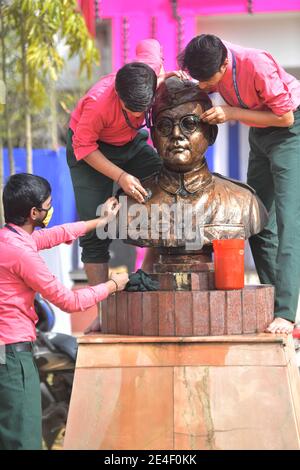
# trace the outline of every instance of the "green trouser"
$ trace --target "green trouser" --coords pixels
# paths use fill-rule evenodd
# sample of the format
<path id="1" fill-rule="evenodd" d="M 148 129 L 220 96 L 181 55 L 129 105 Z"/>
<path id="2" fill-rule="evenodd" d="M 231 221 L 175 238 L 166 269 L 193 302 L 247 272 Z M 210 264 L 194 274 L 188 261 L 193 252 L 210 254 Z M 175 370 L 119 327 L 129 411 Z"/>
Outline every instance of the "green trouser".
<path id="1" fill-rule="evenodd" d="M 42 448 L 42 432 L 41 399 L 39 375 L 31 352 L 16 352 L 15 347 L 10 345 L 9 350 L 6 354 L 6 364 L 0 364 L 0 450 L 38 450 Z"/>
<path id="2" fill-rule="evenodd" d="M 261 283 L 275 285 L 275 317 L 280 317 L 291 321 L 295 321 L 298 302 L 300 282 L 300 108 L 294 113 L 295 119 L 294 125 L 289 128 L 270 127 L 266 128 L 251 128 L 249 133 L 250 153 L 248 172 L 248 184 L 254 188 L 269 212 L 269 220 L 267 225 L 261 233 L 251 238 L 250 243 L 256 267 Z"/>
<path id="3" fill-rule="evenodd" d="M 81 220 L 95 219 L 98 206 L 106 201 L 113 194 L 113 181 L 109 178 L 95 170 L 83 160 L 77 161 L 73 150 L 72 141 L 73 131 L 69 129 L 67 137 L 67 160 L 70 170 L 75 195 L 77 211 Z M 122 146 L 116 146 L 101 142 L 98 142 L 99 148 L 106 158 L 125 171 L 141 180 L 159 171 L 163 163 L 154 148 L 147 143 L 148 136 L 148 132 L 144 130 L 137 133 L 137 136 L 130 142 Z M 80 245 L 82 248 L 82 259 L 83 263 L 107 263 L 109 259 L 109 245 L 111 240 L 107 239 L 103 240 L 97 237 L 96 231 L 92 231 L 83 237 L 80 237 Z"/>

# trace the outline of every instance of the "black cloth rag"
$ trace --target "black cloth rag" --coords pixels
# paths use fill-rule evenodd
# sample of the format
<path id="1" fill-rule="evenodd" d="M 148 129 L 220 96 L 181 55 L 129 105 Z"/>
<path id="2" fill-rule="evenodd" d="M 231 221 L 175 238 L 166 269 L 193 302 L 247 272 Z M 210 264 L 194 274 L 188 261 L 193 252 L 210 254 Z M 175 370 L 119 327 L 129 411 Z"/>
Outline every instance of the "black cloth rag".
<path id="1" fill-rule="evenodd" d="M 149 274 L 145 273 L 142 269 L 138 269 L 136 272 L 129 275 L 129 280 L 127 284 L 126 285 L 125 290 L 130 292 L 145 291 L 155 291 L 159 290 L 160 286 L 158 281 L 153 280 Z"/>

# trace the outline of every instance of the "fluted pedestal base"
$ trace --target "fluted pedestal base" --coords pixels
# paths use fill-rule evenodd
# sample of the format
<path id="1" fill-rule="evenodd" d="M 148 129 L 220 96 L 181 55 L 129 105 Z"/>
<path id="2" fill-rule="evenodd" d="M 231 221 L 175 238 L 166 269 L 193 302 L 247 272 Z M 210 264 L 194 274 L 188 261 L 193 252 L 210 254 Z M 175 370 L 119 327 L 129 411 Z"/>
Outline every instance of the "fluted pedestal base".
<path id="1" fill-rule="evenodd" d="M 79 349 L 65 440 L 65 449 L 104 449 L 108 450 L 141 449 L 299 449 L 300 399 L 299 377 L 292 340 L 279 336 L 262 334 L 256 335 L 205 337 L 138 337 L 103 335 L 89 335 L 79 339 Z"/>

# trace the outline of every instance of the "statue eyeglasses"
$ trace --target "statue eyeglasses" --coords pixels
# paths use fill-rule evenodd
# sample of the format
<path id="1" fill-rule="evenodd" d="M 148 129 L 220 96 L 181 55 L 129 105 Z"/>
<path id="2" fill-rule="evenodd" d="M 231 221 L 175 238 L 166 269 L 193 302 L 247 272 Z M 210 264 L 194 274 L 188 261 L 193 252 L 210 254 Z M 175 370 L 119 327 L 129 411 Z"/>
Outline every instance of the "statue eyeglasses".
<path id="1" fill-rule="evenodd" d="M 193 114 L 189 114 L 182 117 L 178 120 L 174 120 L 169 117 L 164 117 L 160 119 L 155 123 L 154 127 L 162 137 L 167 137 L 172 134 L 175 126 L 178 125 L 182 133 L 186 136 L 188 136 L 195 132 L 199 128 L 202 121 L 198 115 Z"/>

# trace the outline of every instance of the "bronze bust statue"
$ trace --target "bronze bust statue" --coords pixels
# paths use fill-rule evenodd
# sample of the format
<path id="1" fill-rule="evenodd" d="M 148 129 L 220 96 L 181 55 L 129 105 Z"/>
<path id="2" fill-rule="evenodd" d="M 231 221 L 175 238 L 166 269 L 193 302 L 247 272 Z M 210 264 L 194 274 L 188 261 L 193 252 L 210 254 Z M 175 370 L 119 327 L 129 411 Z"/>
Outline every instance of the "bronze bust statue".
<path id="1" fill-rule="evenodd" d="M 209 145 L 214 143 L 218 129 L 201 121 L 202 112 L 212 106 L 209 96 L 191 82 L 183 82 L 176 78 L 169 78 L 158 88 L 152 112 L 152 138 L 155 146 L 162 159 L 163 165 L 159 172 L 142 181 L 143 187 L 147 190 L 148 196 L 144 204 L 137 204 L 133 198 L 120 196 L 121 207 L 114 225 L 107 224 L 107 233 L 110 238 L 119 231 L 118 237 L 129 243 L 152 248 L 147 267 L 153 281 L 158 282 L 158 292 L 142 291 L 139 281 L 136 285 L 141 292 L 122 292 L 125 300 L 119 303 L 120 294 L 110 297 L 111 302 L 104 305 L 104 333 L 162 336 L 196 336 L 252 333 L 263 332 L 273 316 L 273 288 L 269 286 L 251 286 L 251 297 L 247 288 L 235 291 L 225 290 L 216 291 L 214 264 L 212 260 L 212 239 L 247 238 L 261 231 L 267 220 L 267 212 L 260 200 L 249 186 L 210 172 L 205 159 L 205 153 Z M 247 321 L 242 321 L 245 312 L 250 312 Z M 112 314 L 117 316 L 113 322 L 107 321 Z"/>
<path id="2" fill-rule="evenodd" d="M 180 251 L 199 250 L 211 244 L 213 239 L 234 238 L 247 238 L 261 231 L 267 220 L 267 212 L 254 190 L 247 185 L 210 172 L 205 159 L 205 153 L 209 145 L 214 143 L 218 130 L 217 126 L 203 123 L 200 118 L 201 114 L 212 106 L 210 98 L 193 83 L 189 81 L 182 81 L 175 76 L 166 80 L 157 91 L 152 111 L 153 128 L 151 132 L 154 145 L 163 161 L 163 167 L 159 174 L 155 174 L 141 183 L 148 192 L 148 199 L 138 212 L 134 210 L 136 202 L 128 197 L 128 242 L 141 246 L 150 246 L 159 248 L 180 249 Z"/>

